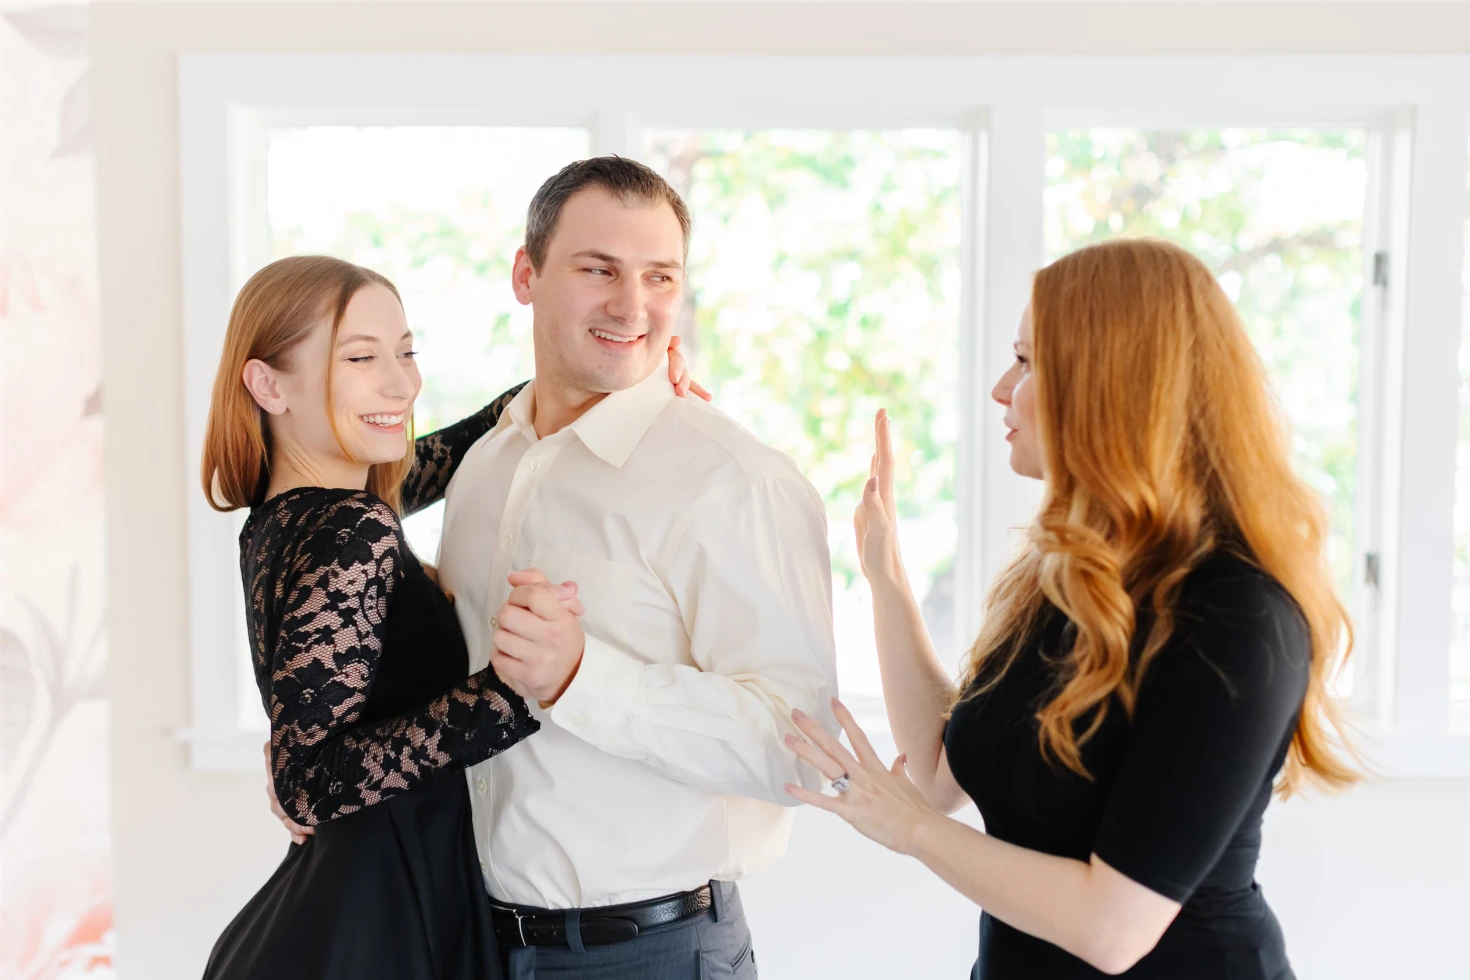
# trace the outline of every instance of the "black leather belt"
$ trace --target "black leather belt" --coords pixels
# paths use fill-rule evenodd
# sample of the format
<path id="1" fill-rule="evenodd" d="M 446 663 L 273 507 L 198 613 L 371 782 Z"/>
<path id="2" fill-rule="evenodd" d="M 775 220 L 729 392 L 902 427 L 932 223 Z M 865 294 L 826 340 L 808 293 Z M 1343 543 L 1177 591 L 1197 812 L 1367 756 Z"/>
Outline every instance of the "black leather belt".
<path id="1" fill-rule="evenodd" d="M 709 911 L 713 904 L 711 888 L 707 885 L 691 891 L 647 901 L 579 910 L 581 943 L 585 945 L 605 945 L 627 941 L 654 927 L 683 921 Z M 568 946 L 567 925 L 569 917 L 567 911 L 508 905 L 491 899 L 490 905 L 497 943 L 515 947 L 542 946 Z"/>

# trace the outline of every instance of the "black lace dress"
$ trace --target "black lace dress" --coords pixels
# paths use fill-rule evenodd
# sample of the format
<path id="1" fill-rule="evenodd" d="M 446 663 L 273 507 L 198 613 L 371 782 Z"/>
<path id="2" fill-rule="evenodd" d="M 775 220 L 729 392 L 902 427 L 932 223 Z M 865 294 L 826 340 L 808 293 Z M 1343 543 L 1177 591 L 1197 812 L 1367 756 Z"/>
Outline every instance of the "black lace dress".
<path id="1" fill-rule="evenodd" d="M 384 501 L 365 491 L 297 487 L 254 507 L 240 537 L 254 670 L 270 722 L 274 784 L 285 811 L 299 823 L 317 828 L 304 845 L 292 845 L 283 863 L 219 938 L 205 971 L 207 980 L 342 980 L 379 977 L 400 980 L 495 980 L 501 973 L 473 836 L 465 768 L 514 745 L 538 728 L 523 702 L 489 669 L 468 676 L 468 652 L 450 602 L 407 547 L 398 517 Z M 417 441 L 415 465 L 403 488 L 403 508 L 408 514 L 439 500 L 465 451 L 497 421 L 513 390 L 468 419 Z"/>

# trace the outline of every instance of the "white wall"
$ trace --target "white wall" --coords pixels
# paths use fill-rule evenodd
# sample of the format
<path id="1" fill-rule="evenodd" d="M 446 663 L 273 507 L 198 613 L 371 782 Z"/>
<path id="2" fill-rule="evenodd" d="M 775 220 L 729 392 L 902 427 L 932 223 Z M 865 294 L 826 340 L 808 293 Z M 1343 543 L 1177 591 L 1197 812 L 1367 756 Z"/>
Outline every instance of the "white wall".
<path id="1" fill-rule="evenodd" d="M 1470 972 L 1470 784 L 1463 780 L 1409 780 L 1362 787 L 1343 797 L 1294 800 L 1268 808 L 1259 880 L 1283 927 L 1293 967 L 1301 980 L 1400 978 L 1463 980 Z M 914 863 L 871 844 L 834 816 L 806 809 L 798 814 L 790 852 L 776 868 L 742 886 L 763 977 L 773 980 L 963 978 L 976 954 L 978 910 Z M 899 939 L 907 930 L 920 940 Z"/>
<path id="2" fill-rule="evenodd" d="M 94 11 L 93 32 L 102 312 L 108 421 L 106 458 L 112 786 L 119 968 L 124 980 L 171 980 L 199 975 L 213 938 L 279 859 L 285 842 L 264 806 L 262 777 L 193 774 L 172 732 L 188 725 L 186 637 L 175 54 L 200 50 L 911 54 L 1269 52 L 1461 53 L 1470 51 L 1470 6 L 1463 4 L 1046 4 L 765 4 L 737 10 L 733 4 L 157 4 L 105 3 Z M 1341 799 L 1293 803 L 1270 810 L 1261 879 L 1281 918 L 1301 978 L 1464 977 L 1469 958 L 1464 924 L 1470 921 L 1470 780 L 1405 781 L 1363 788 Z M 974 954 L 976 910 L 913 864 L 881 851 L 820 812 L 802 812 L 787 860 L 745 888 L 763 974 L 770 979 L 963 977 Z"/>

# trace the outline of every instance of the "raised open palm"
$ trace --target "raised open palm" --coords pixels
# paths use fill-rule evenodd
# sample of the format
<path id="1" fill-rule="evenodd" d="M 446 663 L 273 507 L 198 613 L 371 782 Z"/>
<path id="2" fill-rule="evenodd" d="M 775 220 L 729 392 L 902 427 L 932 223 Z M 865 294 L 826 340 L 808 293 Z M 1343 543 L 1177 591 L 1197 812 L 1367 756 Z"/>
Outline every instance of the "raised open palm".
<path id="1" fill-rule="evenodd" d="M 904 573 L 897 535 L 894 487 L 894 463 L 889 419 L 885 410 L 880 409 L 875 418 L 875 435 L 876 451 L 870 462 L 870 476 L 864 488 L 862 498 L 854 514 L 854 527 L 862 571 L 868 580 L 904 581 Z"/>

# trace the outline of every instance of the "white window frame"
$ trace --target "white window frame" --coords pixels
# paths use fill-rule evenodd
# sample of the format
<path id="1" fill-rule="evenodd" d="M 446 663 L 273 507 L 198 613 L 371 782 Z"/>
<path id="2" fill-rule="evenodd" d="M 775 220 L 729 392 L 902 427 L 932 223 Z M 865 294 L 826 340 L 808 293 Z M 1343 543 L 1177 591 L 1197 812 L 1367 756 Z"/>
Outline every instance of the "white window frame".
<path id="1" fill-rule="evenodd" d="M 1014 476 L 986 392 L 1010 356 L 1011 335 L 1043 255 L 1044 138 L 1048 129 L 1063 125 L 1222 126 L 1353 126 L 1370 130 L 1370 189 L 1364 230 L 1365 284 L 1376 251 L 1390 256 L 1386 289 L 1364 288 L 1359 414 L 1359 549 L 1378 555 L 1378 586 L 1359 607 L 1358 680 L 1353 700 L 1370 757 L 1389 776 L 1470 776 L 1470 737 L 1448 733 L 1453 521 L 1466 151 L 1470 143 L 1470 58 L 1455 56 L 1052 57 L 901 58 L 835 57 L 688 57 L 187 53 L 178 60 L 179 99 L 192 728 L 179 733 L 197 770 L 258 769 L 261 734 L 238 727 L 236 521 L 207 507 L 197 486 L 198 462 L 210 391 L 231 300 L 248 275 L 268 258 L 264 224 L 264 131 L 281 124 L 580 126 L 590 130 L 593 152 L 640 156 L 642 129 L 653 127 L 959 128 L 967 134 L 964 194 L 961 423 L 957 481 L 957 594 L 973 598 L 955 616 L 963 636 L 974 636 L 984 584 L 1034 510 L 1038 487 Z"/>

